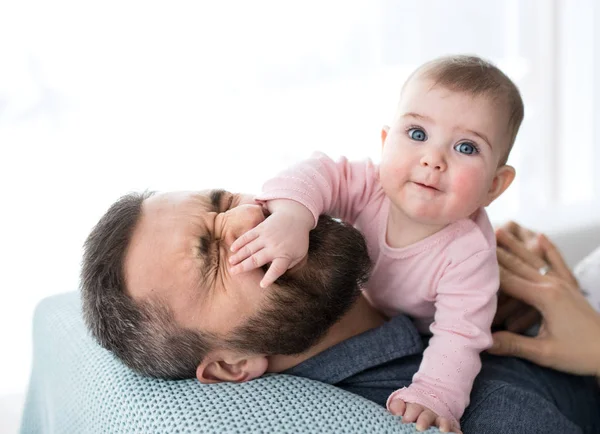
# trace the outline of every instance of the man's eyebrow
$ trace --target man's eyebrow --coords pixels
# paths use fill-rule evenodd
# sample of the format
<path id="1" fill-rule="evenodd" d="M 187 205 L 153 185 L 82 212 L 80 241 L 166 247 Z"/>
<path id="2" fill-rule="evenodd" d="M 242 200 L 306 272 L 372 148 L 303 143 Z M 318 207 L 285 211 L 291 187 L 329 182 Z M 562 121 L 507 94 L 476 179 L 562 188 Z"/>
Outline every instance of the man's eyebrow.
<path id="1" fill-rule="evenodd" d="M 209 196 L 211 204 L 212 210 L 219 213 L 222 198 L 225 193 L 225 191 L 221 189 L 214 189 L 209 192 Z"/>
<path id="2" fill-rule="evenodd" d="M 204 229 L 202 234 L 198 237 L 198 256 L 200 260 L 200 276 L 201 280 L 205 280 L 210 274 L 212 268 L 215 252 L 213 249 L 214 237 L 213 235 L 209 233 L 207 227 L 203 224 Z M 209 205 L 207 204 L 208 211 L 220 212 L 222 197 L 226 192 L 221 189 L 215 189 L 208 192 Z"/>
<path id="3" fill-rule="evenodd" d="M 210 237 L 206 235 L 202 235 L 199 239 L 199 250 L 200 254 L 204 255 L 208 255 L 210 252 L 210 247 L 211 241 Z"/>
<path id="4" fill-rule="evenodd" d="M 198 269 L 200 282 L 206 283 L 207 279 L 211 274 L 214 258 L 215 252 L 213 248 L 213 240 L 210 234 L 202 234 L 198 239 L 199 244 L 198 249 L 197 257 L 199 261 L 199 267 Z"/>

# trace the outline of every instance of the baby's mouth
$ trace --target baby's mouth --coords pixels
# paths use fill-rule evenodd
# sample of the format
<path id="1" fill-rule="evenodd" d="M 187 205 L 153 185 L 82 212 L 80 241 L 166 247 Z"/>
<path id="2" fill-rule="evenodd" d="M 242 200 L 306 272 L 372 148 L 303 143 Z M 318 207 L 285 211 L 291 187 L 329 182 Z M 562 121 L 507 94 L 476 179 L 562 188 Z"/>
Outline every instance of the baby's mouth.
<path id="1" fill-rule="evenodd" d="M 423 188 L 435 191 L 440 191 L 439 189 L 431 185 L 429 185 L 422 183 L 417 182 L 413 182 L 413 183 L 422 188 Z"/>

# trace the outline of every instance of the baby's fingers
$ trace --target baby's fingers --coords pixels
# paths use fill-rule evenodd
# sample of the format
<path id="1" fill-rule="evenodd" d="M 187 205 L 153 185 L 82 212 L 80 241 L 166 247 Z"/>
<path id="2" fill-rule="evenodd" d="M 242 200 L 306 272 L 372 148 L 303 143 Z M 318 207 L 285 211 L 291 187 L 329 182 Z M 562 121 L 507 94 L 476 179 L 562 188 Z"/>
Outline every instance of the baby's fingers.
<path id="1" fill-rule="evenodd" d="M 402 422 L 407 423 L 416 422 L 421 414 L 425 411 L 425 408 L 419 404 L 409 402 L 406 405 L 406 409 L 403 415 Z"/>
<path id="2" fill-rule="evenodd" d="M 251 257 L 255 254 L 260 251 L 264 248 L 264 243 L 259 239 L 254 239 L 254 240 L 244 245 L 234 254 L 229 257 L 229 263 L 232 265 L 236 265 L 241 262 Z M 246 269 L 243 271 L 247 271 L 250 269 Z"/>
<path id="3" fill-rule="evenodd" d="M 447 417 L 438 416 L 435 421 L 435 426 L 437 426 L 441 432 L 451 432 L 459 434 L 463 433 L 452 423 L 450 419 L 446 418 Z"/>
<path id="4" fill-rule="evenodd" d="M 279 258 L 275 258 L 272 262 L 260 283 L 261 288 L 266 288 L 272 284 L 282 275 L 287 271 L 291 262 L 287 259 Z"/>
<path id="5" fill-rule="evenodd" d="M 398 415 L 403 416 L 406 409 L 406 403 L 402 399 L 398 398 L 391 400 L 389 407 L 390 412 L 394 415 Z"/>
<path id="6" fill-rule="evenodd" d="M 258 226 L 257 227 L 246 232 L 234 241 L 230 247 L 231 252 L 236 252 L 244 246 L 259 237 L 259 231 L 257 230 Z"/>
<path id="7" fill-rule="evenodd" d="M 437 415 L 431 411 L 425 409 L 418 417 L 416 423 L 416 429 L 419 431 L 424 431 L 434 424 L 435 420 L 436 422 Z M 447 433 L 449 430 L 449 423 L 446 431 Z"/>
<path id="8" fill-rule="evenodd" d="M 261 249 L 248 257 L 240 263 L 234 266 L 229 270 L 234 275 L 252 270 L 260 267 L 272 261 L 272 257 L 269 255 L 265 249 Z"/>

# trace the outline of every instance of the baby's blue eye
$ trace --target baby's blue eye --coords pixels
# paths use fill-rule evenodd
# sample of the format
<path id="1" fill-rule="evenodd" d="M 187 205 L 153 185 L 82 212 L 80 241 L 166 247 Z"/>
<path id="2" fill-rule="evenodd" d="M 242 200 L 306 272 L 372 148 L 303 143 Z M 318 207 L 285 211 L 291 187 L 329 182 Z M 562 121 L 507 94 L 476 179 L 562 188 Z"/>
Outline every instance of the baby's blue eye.
<path id="1" fill-rule="evenodd" d="M 411 139 L 418 141 L 425 141 L 427 137 L 426 134 L 422 129 L 418 128 L 412 128 L 408 130 L 408 134 Z"/>
<path id="2" fill-rule="evenodd" d="M 468 142 L 463 142 L 458 144 L 453 148 L 456 150 L 461 153 L 468 155 L 476 154 L 478 151 L 476 147 L 472 144 Z"/>

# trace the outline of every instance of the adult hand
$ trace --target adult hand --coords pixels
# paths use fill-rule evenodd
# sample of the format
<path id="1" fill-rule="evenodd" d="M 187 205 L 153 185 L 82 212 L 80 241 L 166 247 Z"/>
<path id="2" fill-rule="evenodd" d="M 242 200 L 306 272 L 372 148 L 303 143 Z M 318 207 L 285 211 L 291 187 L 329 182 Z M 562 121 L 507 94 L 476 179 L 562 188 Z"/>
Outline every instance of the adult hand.
<path id="1" fill-rule="evenodd" d="M 539 272 L 540 264 L 540 257 L 525 248 L 518 248 L 519 241 L 507 233 L 508 250 L 504 248 L 498 248 L 501 284 L 506 293 L 536 308 L 542 314 L 542 323 L 538 335 L 532 338 L 518 335 L 507 331 L 494 332 L 494 344 L 488 352 L 499 355 L 510 355 L 524 358 L 540 365 L 571 373 L 583 375 L 600 375 L 600 317 L 589 304 L 580 291 L 577 282 L 555 246 L 543 235 L 538 237 L 539 247 L 552 271 L 544 275 Z"/>
<path id="2" fill-rule="evenodd" d="M 541 234 L 535 232 L 529 229 L 524 227 L 513 221 L 509 221 L 499 228 L 497 233 L 508 234 L 515 238 L 523 244 L 525 248 L 533 253 L 537 256 L 543 258 L 544 256 L 544 252 L 539 242 Z"/>
<path id="3" fill-rule="evenodd" d="M 498 295 L 498 307 L 493 322 L 494 329 L 499 330 L 506 330 L 517 333 L 522 333 L 529 329 L 540 321 L 540 315 L 538 311 L 520 300 L 510 296 L 505 292 L 501 285 Z M 540 235 L 511 221 L 504 225 L 496 231 L 498 246 L 509 250 L 513 249 L 517 250 L 524 249 L 528 250 L 540 258 L 537 262 L 540 268 L 546 266 L 546 260 L 543 252 L 540 247 L 539 240 Z"/>
<path id="4" fill-rule="evenodd" d="M 231 246 L 231 250 L 234 254 L 230 257 L 229 262 L 233 266 L 230 271 L 234 274 L 249 271 L 267 264 L 272 263 L 259 285 L 264 288 L 269 286 L 290 268 L 299 263 L 307 255 L 309 244 L 309 233 L 314 224 L 314 218 L 311 211 L 296 201 L 284 200 L 267 201 L 267 207 L 271 213 L 264 221 L 238 238 Z"/>

